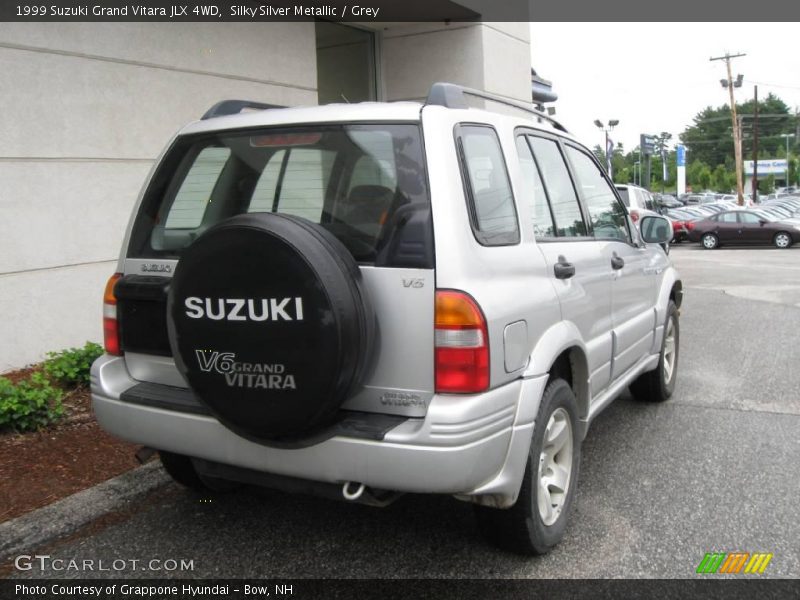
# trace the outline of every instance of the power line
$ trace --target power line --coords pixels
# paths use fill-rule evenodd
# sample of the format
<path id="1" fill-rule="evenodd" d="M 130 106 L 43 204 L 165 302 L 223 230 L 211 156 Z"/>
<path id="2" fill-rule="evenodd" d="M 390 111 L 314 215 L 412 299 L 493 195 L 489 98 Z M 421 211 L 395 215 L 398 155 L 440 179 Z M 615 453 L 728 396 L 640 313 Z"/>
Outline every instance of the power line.
<path id="1" fill-rule="evenodd" d="M 747 81 L 754 84 L 761 85 L 769 87 L 772 87 L 788 89 L 800 90 L 800 86 L 790 86 L 778 84 L 769 83 L 750 80 L 748 79 Z"/>

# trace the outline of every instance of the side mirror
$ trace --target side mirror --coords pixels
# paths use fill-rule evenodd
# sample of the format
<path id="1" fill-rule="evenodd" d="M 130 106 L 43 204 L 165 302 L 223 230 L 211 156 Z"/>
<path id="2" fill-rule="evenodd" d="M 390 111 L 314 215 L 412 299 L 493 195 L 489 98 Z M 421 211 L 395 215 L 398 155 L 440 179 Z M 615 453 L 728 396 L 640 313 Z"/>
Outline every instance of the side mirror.
<path id="1" fill-rule="evenodd" d="M 667 244 L 671 239 L 673 234 L 671 221 L 661 216 L 648 215 L 641 218 L 640 223 L 640 228 L 642 239 L 647 243 Z"/>
<path id="2" fill-rule="evenodd" d="M 765 225 L 768 221 L 767 221 L 763 219 L 759 219 L 759 222 L 761 226 Z"/>

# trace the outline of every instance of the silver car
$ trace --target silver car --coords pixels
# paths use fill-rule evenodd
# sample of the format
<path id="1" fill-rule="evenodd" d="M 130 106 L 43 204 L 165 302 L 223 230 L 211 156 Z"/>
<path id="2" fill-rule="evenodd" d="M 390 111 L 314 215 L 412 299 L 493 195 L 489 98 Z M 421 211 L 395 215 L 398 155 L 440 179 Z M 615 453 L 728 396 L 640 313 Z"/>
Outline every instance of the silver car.
<path id="1" fill-rule="evenodd" d="M 222 102 L 173 138 L 147 180 L 130 221 L 116 272 L 106 286 L 104 310 L 105 354 L 92 366 L 92 403 L 101 426 L 118 437 L 158 450 L 165 468 L 176 481 L 195 488 L 226 490 L 240 483 L 335 495 L 347 501 L 384 505 L 405 492 L 447 494 L 475 504 L 480 529 L 497 545 L 524 554 L 545 553 L 562 538 L 576 489 L 581 443 L 593 418 L 628 386 L 640 400 L 663 401 L 671 396 L 677 375 L 682 284 L 664 249 L 672 229 L 662 216 L 643 216 L 638 232 L 594 155 L 556 123 L 525 105 L 450 84 L 434 84 L 425 103 L 371 103 L 283 109 L 239 101 Z M 474 97 L 503 111 L 470 108 L 466 97 Z"/>

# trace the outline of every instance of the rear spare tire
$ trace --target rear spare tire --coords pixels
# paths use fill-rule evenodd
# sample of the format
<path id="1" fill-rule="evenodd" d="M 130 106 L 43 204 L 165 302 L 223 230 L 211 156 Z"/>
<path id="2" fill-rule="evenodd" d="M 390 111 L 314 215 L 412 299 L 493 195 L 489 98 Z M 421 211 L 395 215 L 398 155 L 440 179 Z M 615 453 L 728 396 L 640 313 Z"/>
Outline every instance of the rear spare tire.
<path id="1" fill-rule="evenodd" d="M 176 365 L 190 387 L 226 427 L 246 437 L 267 440 L 296 436 L 330 422 L 341 404 L 363 380 L 374 341 L 375 319 L 359 268 L 346 248 L 326 230 L 299 217 L 256 213 L 235 216 L 209 229 L 183 252 L 170 286 L 167 306 L 169 339 Z"/>

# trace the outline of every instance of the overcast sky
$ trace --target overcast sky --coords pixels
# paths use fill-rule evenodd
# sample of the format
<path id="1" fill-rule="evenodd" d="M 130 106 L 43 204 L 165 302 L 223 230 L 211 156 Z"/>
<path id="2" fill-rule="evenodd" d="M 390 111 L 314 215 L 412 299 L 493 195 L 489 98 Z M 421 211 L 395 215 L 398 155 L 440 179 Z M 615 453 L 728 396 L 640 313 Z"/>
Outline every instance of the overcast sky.
<path id="1" fill-rule="evenodd" d="M 753 97 L 753 85 L 758 84 L 759 99 L 773 91 L 793 110 L 800 105 L 800 23 L 531 23 L 531 44 L 532 64 L 540 76 L 552 81 L 554 90 L 558 95 L 556 115 L 569 130 L 590 147 L 601 142 L 603 134 L 593 124 L 594 120 L 619 119 L 620 123 L 610 135 L 614 141 L 623 143 L 626 153 L 639 144 L 639 133 L 672 132 L 674 142 L 696 114 L 707 106 L 728 105 L 728 93 L 718 81 L 726 76 L 725 61 L 709 62 L 709 57 L 746 52 L 745 57 L 732 60 L 733 77 L 740 73 L 744 75 L 743 87 L 736 89 L 737 103 Z"/>

